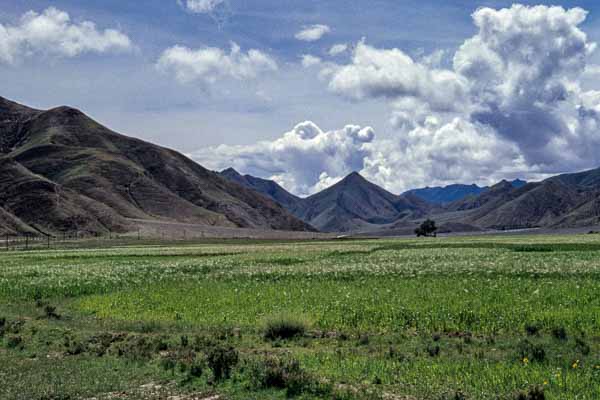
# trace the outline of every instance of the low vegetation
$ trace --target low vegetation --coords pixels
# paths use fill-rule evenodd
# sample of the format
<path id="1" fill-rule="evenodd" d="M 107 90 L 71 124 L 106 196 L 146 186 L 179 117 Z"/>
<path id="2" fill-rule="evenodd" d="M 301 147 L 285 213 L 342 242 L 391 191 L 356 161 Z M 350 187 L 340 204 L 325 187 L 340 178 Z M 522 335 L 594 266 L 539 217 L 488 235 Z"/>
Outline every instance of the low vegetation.
<path id="1" fill-rule="evenodd" d="M 7 252 L 0 255 L 0 399 L 91 399 L 192 398 L 249 399 L 316 398 L 351 399 L 597 399 L 600 393 L 600 247 L 593 235 L 576 236 L 486 237 L 470 238 L 287 243 L 217 243 L 174 246 L 125 246 L 109 249 L 68 249 L 56 251 Z"/>

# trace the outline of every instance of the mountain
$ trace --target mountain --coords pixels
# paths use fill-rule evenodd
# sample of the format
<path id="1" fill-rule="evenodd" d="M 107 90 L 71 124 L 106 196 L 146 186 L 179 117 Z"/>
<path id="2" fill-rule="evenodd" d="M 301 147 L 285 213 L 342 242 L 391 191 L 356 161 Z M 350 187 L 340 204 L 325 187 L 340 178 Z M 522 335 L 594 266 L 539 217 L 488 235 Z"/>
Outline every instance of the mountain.
<path id="1" fill-rule="evenodd" d="M 517 229 L 539 227 L 578 227 L 598 224 L 600 220 L 600 168 L 580 173 L 559 175 L 537 183 L 531 183 L 515 188 L 511 182 L 503 181 L 476 197 L 470 197 L 453 203 L 448 206 L 446 210 L 457 213 L 456 220 L 483 228 L 492 229 Z"/>
<path id="2" fill-rule="evenodd" d="M 237 183 L 247 188 L 251 189 L 268 197 L 276 202 L 288 210 L 293 210 L 297 208 L 302 199 L 290 193 L 274 181 L 255 177 L 250 175 L 241 175 L 239 172 L 232 168 L 221 171 L 219 174 L 229 180 Z"/>
<path id="3" fill-rule="evenodd" d="M 397 196 L 368 181 L 359 174 L 354 172 L 336 184 L 322 191 L 303 200 L 293 212 L 297 216 L 304 221 L 325 232 L 343 232 L 360 231 L 378 228 L 381 225 L 393 223 L 399 220 L 421 216 L 425 214 L 429 207 L 425 202 L 414 196 L 410 195 Z"/>
<path id="4" fill-rule="evenodd" d="M 0 233 L 26 232 L 53 233 L 80 231 L 91 233 L 122 232 L 135 229 L 136 221 L 168 221 L 224 227 L 287 230 L 313 230 L 313 228 L 293 216 L 278 204 L 260 194 L 234 183 L 206 169 L 177 152 L 116 133 L 97 123 L 78 110 L 68 107 L 60 107 L 45 111 L 37 110 L 0 98 Z"/>
<path id="5" fill-rule="evenodd" d="M 472 195 L 478 195 L 487 190 L 488 189 L 474 184 L 470 185 L 454 184 L 443 187 L 430 187 L 415 189 L 405 192 L 405 194 L 412 194 L 432 204 L 440 205 L 456 201 Z"/>
<path id="6" fill-rule="evenodd" d="M 443 187 L 429 187 L 410 190 L 404 193 L 407 194 L 412 194 L 434 205 L 442 205 L 447 204 L 464 199 L 471 196 L 477 196 L 489 190 L 489 187 L 481 187 L 475 184 L 470 185 L 458 184 L 453 184 Z M 510 182 L 515 189 L 524 186 L 527 182 L 517 179 Z"/>

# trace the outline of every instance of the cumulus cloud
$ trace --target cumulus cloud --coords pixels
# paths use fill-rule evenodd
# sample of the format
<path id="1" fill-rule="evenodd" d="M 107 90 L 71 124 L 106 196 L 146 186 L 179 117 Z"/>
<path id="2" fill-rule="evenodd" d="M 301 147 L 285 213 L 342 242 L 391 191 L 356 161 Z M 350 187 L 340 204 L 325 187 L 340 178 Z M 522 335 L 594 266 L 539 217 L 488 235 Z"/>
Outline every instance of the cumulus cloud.
<path id="1" fill-rule="evenodd" d="M 191 157 L 207 167 L 217 170 L 232 167 L 242 172 L 275 180 L 287 189 L 299 195 L 311 194 L 342 178 L 350 171 L 358 171 L 364 168 L 366 159 L 370 153 L 370 146 L 376 136 L 372 128 L 349 125 L 339 130 L 325 131 L 312 122 L 307 121 L 297 125 L 290 131 L 273 141 L 266 141 L 248 146 L 232 146 L 222 145 L 193 153 Z"/>
<path id="2" fill-rule="evenodd" d="M 600 166 L 600 91 L 585 89 L 583 79 L 598 74 L 598 67 L 587 63 L 596 46 L 580 28 L 588 13 L 580 8 L 513 5 L 504 9 L 481 8 L 474 12 L 473 20 L 478 32 L 463 43 L 451 58 L 451 67 L 441 67 L 447 54 L 441 51 L 411 57 L 400 49 L 384 49 L 373 47 L 363 40 L 353 49 L 351 59 L 345 64 L 319 63 L 320 74 L 332 92 L 356 102 L 371 99 L 384 99 L 392 109 L 390 120 L 391 134 L 384 139 L 376 139 L 372 130 L 351 126 L 338 131 L 324 132 L 311 123 L 301 124 L 276 141 L 248 147 L 221 147 L 197 156 L 200 163 L 208 159 L 220 168 L 232 164 L 244 172 L 275 179 L 289 189 L 300 194 L 311 193 L 333 183 L 354 170 L 360 171 L 365 177 L 396 193 L 424 185 L 473 182 L 489 184 L 503 178 L 537 178 L 545 175 Z"/>
<path id="3" fill-rule="evenodd" d="M 218 7 L 226 2 L 226 0 L 185 0 L 187 1 L 178 0 L 179 4 L 183 6 L 188 10 L 195 13 L 200 13 L 205 14 L 210 13 Z"/>
<path id="4" fill-rule="evenodd" d="M 585 71 L 587 59 L 596 46 L 588 41 L 586 35 L 578 26 L 585 20 L 587 12 L 580 8 L 567 10 L 557 7 L 515 5 L 509 9 L 496 10 L 484 7 L 473 14 L 474 23 L 479 29 L 479 33 L 464 43 L 454 57 L 454 69 L 470 81 L 470 95 L 477 107 L 471 118 L 493 127 L 501 135 L 519 144 L 529 162 L 533 164 L 551 165 L 561 156 L 554 151 L 556 137 L 565 138 L 574 133 L 569 127 L 560 109 L 572 95 L 573 81 Z"/>
<path id="5" fill-rule="evenodd" d="M 425 185 L 441 185 L 458 182 L 475 182 L 490 183 L 511 176 L 525 166 L 516 146 L 508 141 L 498 138 L 489 127 L 466 121 L 460 118 L 454 118 L 447 122 L 443 122 L 434 117 L 429 117 L 424 122 L 408 132 L 405 136 L 392 138 L 376 142 L 369 157 L 365 161 L 364 176 L 396 193 Z"/>
<path id="6" fill-rule="evenodd" d="M 466 83 L 462 77 L 451 71 L 445 70 L 431 69 L 424 65 L 416 62 L 409 56 L 399 49 L 377 49 L 362 41 L 357 44 L 350 64 L 333 69 L 329 85 L 330 90 L 341 95 L 357 100 L 376 97 L 392 99 L 404 97 L 412 97 L 424 100 L 435 110 L 452 110 L 458 103 L 463 103 L 467 88 Z"/>
<path id="7" fill-rule="evenodd" d="M 294 36 L 297 40 L 309 42 L 314 42 L 319 40 L 325 35 L 331 31 L 331 29 L 329 26 L 321 24 L 315 24 L 317 25 L 306 26 Z"/>
<path id="8" fill-rule="evenodd" d="M 600 75 L 600 65 L 592 64 L 588 65 L 587 65 L 585 69 L 584 74 L 585 75 L 593 77 L 596 77 Z"/>
<path id="9" fill-rule="evenodd" d="M 331 47 L 327 53 L 331 56 L 337 56 L 343 53 L 345 53 L 348 49 L 348 45 L 344 43 L 340 43 L 342 44 L 336 44 Z"/>
<path id="10" fill-rule="evenodd" d="M 191 49 L 184 46 L 174 46 L 164 51 L 157 63 L 158 69 L 166 73 L 172 73 L 180 83 L 186 83 L 197 81 L 210 84 L 222 79 L 231 78 L 240 80 L 256 78 L 259 74 L 270 71 L 276 71 L 278 67 L 277 62 L 270 56 L 256 49 L 251 49 L 244 53 L 236 43 L 232 43 L 229 54 L 220 48 L 210 47 L 198 49 Z"/>
<path id="11" fill-rule="evenodd" d="M 69 14 L 54 7 L 50 7 L 40 14 L 34 11 L 30 11 L 24 14 L 17 25 L 0 25 L 0 62 L 13 64 L 28 56 L 36 54 L 65 57 L 74 57 L 84 53 L 100 53 L 129 51 L 133 48 L 132 43 L 128 36 L 118 30 L 112 29 L 99 30 L 93 22 L 85 21 L 78 23 L 72 22 Z"/>
<path id="12" fill-rule="evenodd" d="M 475 35 L 464 42 L 453 56 L 452 69 L 440 68 L 446 53 L 436 51 L 427 56 L 414 59 L 399 49 L 381 49 L 370 46 L 364 41 L 358 43 L 349 64 L 323 67 L 322 73 L 329 81 L 329 90 L 355 101 L 374 98 L 387 99 L 393 109 L 390 121 L 395 133 L 392 139 L 375 143 L 373 147 L 381 149 L 366 160 L 366 174 L 389 188 L 424 184 L 474 180 L 479 182 L 503 176 L 499 173 L 523 176 L 545 174 L 596 167 L 600 164 L 600 98 L 598 92 L 583 90 L 580 78 L 597 74 L 598 67 L 587 63 L 596 46 L 579 27 L 588 15 L 582 8 L 565 9 L 560 7 L 514 5 L 504 9 L 481 8 L 474 12 L 473 21 L 478 30 Z M 413 179 L 403 179 L 395 170 L 410 175 Z"/>
<path id="13" fill-rule="evenodd" d="M 322 60 L 318 57 L 311 55 L 302 55 L 301 60 L 302 66 L 305 68 L 309 68 L 321 64 Z"/>

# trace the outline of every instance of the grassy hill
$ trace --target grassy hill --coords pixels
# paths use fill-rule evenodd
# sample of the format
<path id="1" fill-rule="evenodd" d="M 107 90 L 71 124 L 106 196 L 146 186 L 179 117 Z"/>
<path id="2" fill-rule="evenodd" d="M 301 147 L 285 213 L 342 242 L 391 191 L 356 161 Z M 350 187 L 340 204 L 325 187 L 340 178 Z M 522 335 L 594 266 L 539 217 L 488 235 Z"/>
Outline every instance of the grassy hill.
<path id="1" fill-rule="evenodd" d="M 91 233 L 103 233 L 109 231 L 124 231 L 135 229 L 132 219 L 173 221 L 213 226 L 286 230 L 314 230 L 310 226 L 297 219 L 272 200 L 223 178 L 174 151 L 113 132 L 74 108 L 60 107 L 45 111 L 32 109 L 0 98 L 0 210 L 0 232 L 34 232 L 51 234 L 76 231 Z"/>

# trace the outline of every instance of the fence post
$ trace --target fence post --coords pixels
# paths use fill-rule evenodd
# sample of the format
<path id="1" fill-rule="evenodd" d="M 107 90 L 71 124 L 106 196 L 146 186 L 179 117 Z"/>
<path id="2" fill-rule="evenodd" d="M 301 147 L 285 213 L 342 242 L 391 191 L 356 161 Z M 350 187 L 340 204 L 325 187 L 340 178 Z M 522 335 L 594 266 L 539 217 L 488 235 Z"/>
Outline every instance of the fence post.
<path id="1" fill-rule="evenodd" d="M 29 235 L 27 232 L 25 236 L 26 242 L 26 250 L 30 249 L 29 248 Z"/>
<path id="2" fill-rule="evenodd" d="M 48 233 L 47 238 L 47 248 L 50 249 L 50 236 Z"/>
<path id="3" fill-rule="evenodd" d="M 6 251 L 9 251 L 9 235 L 10 234 L 6 233 Z"/>

